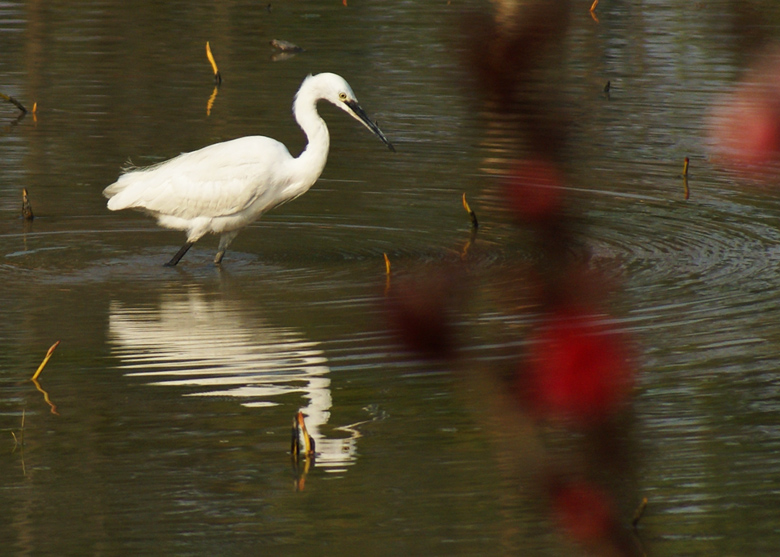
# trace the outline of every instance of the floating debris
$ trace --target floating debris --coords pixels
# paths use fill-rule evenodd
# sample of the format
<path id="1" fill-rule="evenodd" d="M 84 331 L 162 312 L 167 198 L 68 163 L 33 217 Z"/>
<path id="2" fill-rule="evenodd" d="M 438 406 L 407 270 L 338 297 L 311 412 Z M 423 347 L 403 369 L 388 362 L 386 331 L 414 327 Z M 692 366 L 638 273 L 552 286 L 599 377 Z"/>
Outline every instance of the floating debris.
<path id="1" fill-rule="evenodd" d="M 608 80 L 603 89 L 603 91 L 607 98 L 611 97 L 610 96 L 611 84 L 612 83 Z"/>
<path id="2" fill-rule="evenodd" d="M 471 209 L 466 200 L 466 195 L 464 191 L 462 199 L 463 206 L 470 216 L 472 224 L 472 227 L 476 230 L 479 226 L 478 220 L 475 212 Z"/>
<path id="3" fill-rule="evenodd" d="M 219 71 L 216 63 L 211 51 L 209 42 L 207 40 L 206 47 L 206 51 L 207 57 L 212 67 L 214 74 L 215 84 L 220 85 L 222 81 L 221 73 Z"/>
<path id="4" fill-rule="evenodd" d="M 34 219 L 34 214 L 31 205 L 29 201 L 27 189 L 23 187 L 23 201 L 22 208 L 21 212 L 24 220 L 31 221 Z"/>
<path id="5" fill-rule="evenodd" d="M 274 48 L 282 52 L 291 53 L 303 52 L 305 49 L 293 43 L 282 40 L 274 39 L 270 41 L 270 45 Z"/>
<path id="6" fill-rule="evenodd" d="M 683 177 L 687 177 L 688 176 L 689 158 L 690 157 L 685 157 L 684 162 L 684 166 L 682 174 Z"/>
<path id="7" fill-rule="evenodd" d="M 390 276 L 391 270 L 391 266 L 389 258 L 386 253 L 383 253 L 385 263 L 386 267 L 386 274 Z"/>

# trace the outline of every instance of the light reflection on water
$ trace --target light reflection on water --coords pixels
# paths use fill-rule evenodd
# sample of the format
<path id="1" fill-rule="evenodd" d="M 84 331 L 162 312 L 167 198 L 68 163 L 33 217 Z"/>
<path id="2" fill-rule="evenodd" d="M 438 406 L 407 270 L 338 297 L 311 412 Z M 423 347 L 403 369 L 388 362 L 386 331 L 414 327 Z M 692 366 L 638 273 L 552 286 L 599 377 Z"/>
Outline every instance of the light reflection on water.
<path id="1" fill-rule="evenodd" d="M 113 301 L 109 309 L 109 339 L 113 353 L 121 362 L 119 366 L 129 377 L 141 377 L 156 386 L 167 386 L 187 389 L 186 396 L 219 397 L 234 397 L 244 406 L 261 408 L 279 404 L 275 399 L 296 393 L 309 402 L 301 409 L 306 417 L 307 428 L 316 441 L 317 466 L 342 470 L 356 460 L 358 432 L 352 428 L 339 430 L 351 434 L 345 438 L 327 438 L 320 429 L 329 422 L 332 401 L 330 372 L 325 355 L 315 342 L 306 341 L 300 333 L 288 328 L 272 326 L 257 319 L 248 322 L 244 311 L 234 303 L 219 299 L 209 299 L 195 287 L 185 293 L 163 294 L 158 307 L 133 308 Z"/>

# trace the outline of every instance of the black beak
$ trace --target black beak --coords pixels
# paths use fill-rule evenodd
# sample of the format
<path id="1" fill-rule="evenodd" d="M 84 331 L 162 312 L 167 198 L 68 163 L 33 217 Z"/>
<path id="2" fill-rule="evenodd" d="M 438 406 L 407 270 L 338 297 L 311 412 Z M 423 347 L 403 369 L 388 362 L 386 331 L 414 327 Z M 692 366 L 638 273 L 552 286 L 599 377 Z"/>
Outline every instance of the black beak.
<path id="1" fill-rule="evenodd" d="M 362 122 L 363 124 L 386 144 L 391 151 L 395 152 L 395 149 L 379 128 L 367 115 L 357 102 L 353 100 L 344 101 L 349 108 L 358 120 Z"/>

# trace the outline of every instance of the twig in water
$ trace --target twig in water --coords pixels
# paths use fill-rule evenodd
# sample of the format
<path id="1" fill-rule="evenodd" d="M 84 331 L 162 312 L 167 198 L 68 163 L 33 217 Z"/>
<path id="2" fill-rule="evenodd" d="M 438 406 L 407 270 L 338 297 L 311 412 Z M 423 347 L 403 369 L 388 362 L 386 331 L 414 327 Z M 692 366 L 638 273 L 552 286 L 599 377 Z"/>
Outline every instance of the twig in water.
<path id="1" fill-rule="evenodd" d="M 293 420 L 291 452 L 293 469 L 297 477 L 295 484 L 296 491 L 303 491 L 307 474 L 314 465 L 316 457 L 315 441 L 308 432 L 305 425 L 303 413 L 299 411 Z"/>
<path id="2" fill-rule="evenodd" d="M 466 200 L 466 194 L 464 193 L 462 198 L 463 206 L 470 216 L 473 228 L 476 229 L 480 226 L 479 225 L 475 212 L 471 209 Z"/>
<path id="3" fill-rule="evenodd" d="M 34 214 L 31 205 L 29 201 L 27 189 L 23 187 L 23 196 L 22 215 L 25 220 L 30 221 L 34 219 Z"/>
<path id="4" fill-rule="evenodd" d="M 596 8 L 599 2 L 599 0 L 594 0 L 589 11 L 590 14 L 593 20 L 598 24 L 599 20 L 596 14 Z"/>
<path id="5" fill-rule="evenodd" d="M 690 196 L 690 191 L 688 183 L 688 178 L 689 158 L 685 157 L 684 161 L 684 165 L 682 174 L 684 190 L 684 200 L 688 200 Z"/>
<path id="6" fill-rule="evenodd" d="M 215 86 L 211 96 L 210 97 L 207 102 L 207 116 L 210 116 L 210 113 L 215 101 L 219 88 L 219 84 L 215 85 Z"/>
<path id="7" fill-rule="evenodd" d="M 638 524 L 644 513 L 648 503 L 648 498 L 644 497 L 635 512 L 632 520 L 632 524 L 633 528 L 637 528 Z"/>
<path id="8" fill-rule="evenodd" d="M 26 107 L 13 97 L 0 93 L 0 98 L 14 105 L 20 110 L 24 113 L 28 113 Z"/>
<path id="9" fill-rule="evenodd" d="M 56 405 L 52 402 L 47 391 L 43 389 L 37 379 L 32 379 L 32 381 L 38 391 L 43 394 L 45 402 L 50 406 L 51 412 L 52 414 L 59 415 Z"/>
<path id="10" fill-rule="evenodd" d="M 51 357 L 54 351 L 60 343 L 60 341 L 56 341 L 49 349 L 45 357 L 31 379 L 32 381 L 36 381 L 45 366 Z"/>
<path id="11" fill-rule="evenodd" d="M 14 439 L 14 447 L 12 453 L 16 451 L 17 447 L 23 447 L 24 443 L 24 430 L 26 409 L 24 407 L 23 410 L 21 425 L 20 434 L 18 438 L 13 431 L 11 432 Z"/>
<path id="12" fill-rule="evenodd" d="M 214 58 L 211 51 L 209 42 L 207 40 L 206 47 L 206 51 L 207 57 L 212 67 L 214 74 L 215 81 L 217 85 L 220 85 L 222 81 L 222 78 Z"/>
<path id="13" fill-rule="evenodd" d="M 386 253 L 383 253 L 386 269 L 385 297 L 387 296 L 390 290 L 391 280 L 391 264 L 389 258 Z"/>

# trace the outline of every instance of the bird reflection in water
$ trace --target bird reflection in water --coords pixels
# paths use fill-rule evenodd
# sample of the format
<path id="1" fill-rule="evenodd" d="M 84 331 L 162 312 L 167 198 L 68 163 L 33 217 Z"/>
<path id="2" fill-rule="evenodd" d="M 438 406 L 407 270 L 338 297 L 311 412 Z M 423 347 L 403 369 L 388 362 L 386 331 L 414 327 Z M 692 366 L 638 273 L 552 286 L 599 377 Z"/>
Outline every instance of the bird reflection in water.
<path id="1" fill-rule="evenodd" d="M 327 438 L 319 431 L 329 420 L 332 403 L 329 369 L 325 355 L 315 342 L 305 340 L 299 332 L 289 328 L 272 326 L 247 314 L 241 303 L 208 296 L 196 288 L 183 293 L 164 294 L 157 307 L 130 307 L 118 302 L 111 302 L 108 334 L 112 352 L 120 361 L 119 367 L 129 376 L 148 378 L 153 385 L 195 388 L 185 396 L 204 396 L 235 397 L 246 407 L 267 407 L 279 404 L 275 398 L 299 392 L 308 404 L 299 410 L 306 416 L 309 435 L 316 440 L 318 466 L 333 472 L 341 472 L 356 459 L 356 442 L 360 435 L 352 426 L 341 428 L 348 436 L 344 438 Z"/>

